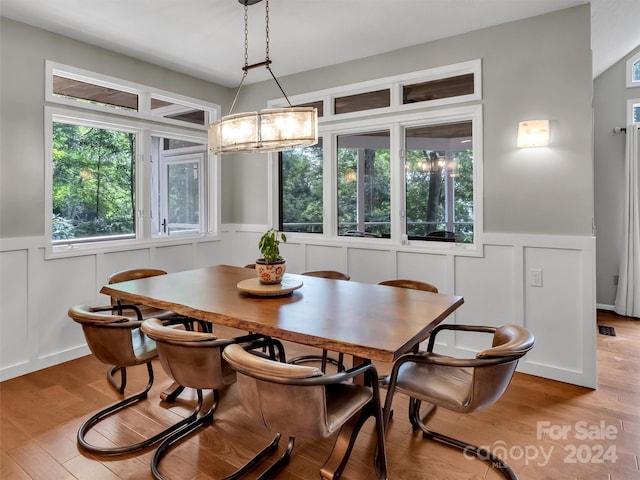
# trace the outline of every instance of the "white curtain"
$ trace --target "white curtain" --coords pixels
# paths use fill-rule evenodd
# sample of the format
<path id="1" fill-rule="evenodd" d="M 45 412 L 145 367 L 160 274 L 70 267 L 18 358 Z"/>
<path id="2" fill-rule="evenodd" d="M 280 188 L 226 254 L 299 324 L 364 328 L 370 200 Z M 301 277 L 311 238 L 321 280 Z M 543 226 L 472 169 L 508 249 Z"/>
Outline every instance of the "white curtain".
<path id="1" fill-rule="evenodd" d="M 617 291 L 615 303 L 615 312 L 625 316 L 640 317 L 640 167 L 638 158 L 640 149 L 639 125 L 629 125 L 626 130 L 625 183 L 624 215 L 623 222 L 623 239 Z"/>

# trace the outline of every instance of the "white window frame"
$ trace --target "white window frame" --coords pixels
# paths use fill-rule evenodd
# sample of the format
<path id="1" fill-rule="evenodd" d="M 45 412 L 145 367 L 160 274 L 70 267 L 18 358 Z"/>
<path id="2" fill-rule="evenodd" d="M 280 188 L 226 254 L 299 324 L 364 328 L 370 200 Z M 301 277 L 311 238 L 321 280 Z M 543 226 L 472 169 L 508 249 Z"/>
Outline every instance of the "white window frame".
<path id="1" fill-rule="evenodd" d="M 198 230 L 202 230 L 206 226 L 205 222 L 207 209 L 205 201 L 206 193 L 206 150 L 199 152 L 188 151 L 188 149 L 179 149 L 184 151 L 177 150 L 162 154 L 159 167 L 160 187 L 162 201 L 158 208 L 159 214 L 158 223 L 163 219 L 168 219 L 168 175 L 167 170 L 170 165 L 176 165 L 184 163 L 194 163 L 198 165 L 198 182 L 199 196 L 198 194 L 200 218 Z M 175 232 L 171 234 L 161 231 L 159 226 L 159 232 L 154 236 L 165 237 L 191 235 L 191 233 L 181 232 Z M 167 227 L 171 224 L 167 223 Z"/>
<path id="2" fill-rule="evenodd" d="M 318 134 L 323 140 L 324 173 L 323 178 L 323 234 L 313 233 L 287 232 L 288 239 L 315 240 L 321 238 L 331 241 L 364 244 L 373 247 L 401 246 L 409 250 L 442 253 L 452 252 L 463 255 L 476 256 L 482 254 L 483 238 L 483 148 L 481 59 L 400 75 L 289 97 L 293 104 L 303 104 L 323 100 L 324 114 L 319 120 Z M 472 121 L 474 169 L 473 173 L 474 189 L 474 242 L 469 244 L 445 242 L 409 241 L 406 234 L 405 210 L 404 143 L 404 128 L 409 126 L 458 122 Z M 341 135 L 382 129 L 391 131 L 391 239 L 368 238 L 337 236 L 337 187 L 336 136 Z M 460 75 L 474 73 L 474 93 L 466 95 L 402 105 L 402 86 Z M 391 87 L 391 103 L 390 107 L 333 115 L 334 98 L 377 90 L 386 87 Z M 269 184 L 273 186 L 269 191 L 269 225 L 278 225 L 279 193 L 278 153 L 269 153 Z M 269 107 L 286 107 L 286 100 L 282 98 L 268 102 Z M 462 103 L 473 103 L 465 106 L 455 106 Z"/>
<path id="3" fill-rule="evenodd" d="M 640 108 L 640 98 L 636 98 L 634 99 L 629 99 L 627 102 L 627 125 L 638 124 L 640 124 L 640 122 L 635 122 L 634 119 L 634 111 L 636 108 Z"/>
<path id="4" fill-rule="evenodd" d="M 220 105 L 190 98 L 60 64 L 47 61 L 45 71 L 45 106 L 44 110 L 45 172 L 45 236 L 47 243 L 45 250 L 46 258 L 71 256 L 103 251 L 126 250 L 161 243 L 183 242 L 187 237 L 191 241 L 205 240 L 218 237 L 220 230 L 220 161 L 218 156 L 211 155 L 205 146 L 205 159 L 201 173 L 205 184 L 201 193 L 203 217 L 201 221 L 203 227 L 201 233 L 164 236 L 153 235 L 152 231 L 151 136 L 166 137 L 204 144 L 208 143 L 207 132 L 208 122 L 220 117 Z M 121 239 L 53 244 L 52 235 L 53 182 L 52 131 L 54 122 L 70 123 L 131 132 L 136 134 L 136 203 L 135 207 L 136 223 L 135 239 Z M 53 75 L 59 75 L 98 85 L 106 86 L 139 95 L 139 111 L 117 110 L 107 106 L 81 102 L 71 99 L 53 95 Z M 149 112 L 151 95 L 187 106 L 203 110 L 205 114 L 205 125 L 199 125 L 155 115 Z"/>
<path id="5" fill-rule="evenodd" d="M 629 88 L 636 87 L 640 87 L 640 80 L 635 80 L 634 82 L 633 75 L 633 65 L 640 61 L 640 52 L 639 52 L 627 61 L 626 66 L 626 87 Z"/>

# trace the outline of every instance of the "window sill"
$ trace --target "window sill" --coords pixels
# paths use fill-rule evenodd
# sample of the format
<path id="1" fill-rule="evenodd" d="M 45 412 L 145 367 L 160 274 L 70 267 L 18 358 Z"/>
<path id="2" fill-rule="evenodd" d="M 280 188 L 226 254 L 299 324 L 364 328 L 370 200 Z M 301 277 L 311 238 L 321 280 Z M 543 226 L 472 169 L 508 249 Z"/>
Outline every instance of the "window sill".
<path id="1" fill-rule="evenodd" d="M 207 234 L 189 235 L 181 235 L 170 237 L 162 237 L 150 239 L 138 240 L 117 240 L 97 242 L 91 242 L 61 245 L 53 245 L 49 244 L 46 248 L 45 255 L 45 260 L 97 254 L 140 249 L 164 247 L 176 245 L 193 244 L 203 242 L 220 241 L 220 235 L 212 232 Z"/>
<path id="2" fill-rule="evenodd" d="M 349 237 L 345 236 L 331 237 L 320 234 L 315 234 L 292 232 L 287 232 L 287 244 L 315 245 L 330 246 L 346 248 L 360 248 L 365 249 L 410 252 L 439 255 L 470 256 L 479 257 L 483 255 L 483 245 L 478 238 L 474 244 L 447 242 L 406 240 L 399 243 L 388 238 Z"/>

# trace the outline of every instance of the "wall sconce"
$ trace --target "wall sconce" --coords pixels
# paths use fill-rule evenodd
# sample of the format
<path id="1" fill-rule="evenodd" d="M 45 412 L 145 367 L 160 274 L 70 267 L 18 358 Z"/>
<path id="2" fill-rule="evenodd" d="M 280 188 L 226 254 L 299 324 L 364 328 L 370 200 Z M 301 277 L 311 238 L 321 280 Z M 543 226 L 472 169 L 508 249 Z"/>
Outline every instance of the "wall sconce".
<path id="1" fill-rule="evenodd" d="M 549 142 L 549 120 L 531 120 L 520 122 L 519 124 L 517 140 L 517 144 L 518 148 L 548 146 Z"/>

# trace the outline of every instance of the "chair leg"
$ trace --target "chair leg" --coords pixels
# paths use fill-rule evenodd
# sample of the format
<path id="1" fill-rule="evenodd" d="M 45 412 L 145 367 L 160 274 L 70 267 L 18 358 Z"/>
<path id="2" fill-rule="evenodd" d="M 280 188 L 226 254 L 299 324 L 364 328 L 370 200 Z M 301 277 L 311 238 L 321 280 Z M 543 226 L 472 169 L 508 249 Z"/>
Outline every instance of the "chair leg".
<path id="1" fill-rule="evenodd" d="M 326 365 L 330 363 L 336 366 L 339 372 L 341 371 L 348 370 L 344 364 L 344 355 L 340 353 L 338 359 L 328 356 L 327 350 L 323 350 L 322 355 L 304 355 L 295 357 L 290 359 L 287 363 L 293 364 L 297 364 L 311 362 L 321 362 L 321 369 L 325 374 L 326 370 Z"/>
<path id="2" fill-rule="evenodd" d="M 160 397 L 164 402 L 169 403 L 174 403 L 177 399 L 180 394 L 184 391 L 184 387 L 174 382 L 174 383 L 160 393 Z"/>
<path id="3" fill-rule="evenodd" d="M 378 480 L 387 480 L 387 461 L 385 436 L 386 428 L 384 414 L 381 403 L 381 396 L 379 388 L 376 388 L 378 379 L 374 378 L 372 381 L 374 398 L 372 407 L 374 412 L 376 426 L 377 448 L 374 460 L 374 466 Z"/>
<path id="4" fill-rule="evenodd" d="M 277 459 L 274 463 L 258 476 L 256 480 L 266 480 L 272 478 L 277 473 L 285 466 L 289 463 L 291 454 L 293 450 L 295 442 L 295 437 L 289 437 L 289 440 L 287 448 L 283 455 Z"/>
<path id="5" fill-rule="evenodd" d="M 408 414 L 410 422 L 411 422 L 413 431 L 415 431 L 420 428 L 420 425 L 425 425 L 427 418 L 431 416 L 436 411 L 436 405 L 429 403 L 427 407 L 421 411 L 421 407 L 422 401 L 411 397 L 409 399 L 409 410 Z"/>
<path id="6" fill-rule="evenodd" d="M 432 430 L 428 429 L 423 420 L 432 414 L 436 407 L 430 404 L 426 412 L 420 413 L 420 400 L 410 398 L 410 409 L 412 416 L 410 418 L 412 425 L 416 425 L 422 432 L 423 437 L 440 442 L 459 449 L 465 452 L 470 452 L 476 455 L 478 459 L 490 462 L 492 468 L 499 471 L 507 480 L 519 480 L 514 471 L 501 459 L 487 450 Z M 411 410 L 411 401 L 415 402 L 415 407 Z"/>
<path id="7" fill-rule="evenodd" d="M 107 373 L 107 378 L 109 382 L 120 394 L 124 394 L 127 380 L 126 373 L 126 368 L 122 366 L 113 366 Z M 121 381 L 119 383 L 116 379 L 115 376 L 118 371 L 120 372 Z"/>
<path id="8" fill-rule="evenodd" d="M 274 438 L 271 443 L 264 448 L 242 467 L 230 475 L 224 478 L 223 480 L 236 480 L 242 477 L 261 462 L 273 451 L 277 449 L 279 441 L 282 436 L 279 432 Z"/>
<path id="9" fill-rule="evenodd" d="M 219 401 L 219 391 L 213 390 L 213 403 L 209 410 L 204 415 L 198 416 L 201 411 L 203 403 L 203 395 L 202 390 L 198 389 L 197 392 L 198 403 L 195 409 L 187 418 L 187 422 L 182 423 L 181 428 L 177 429 L 163 440 L 154 453 L 151 462 L 151 472 L 154 479 L 159 480 L 168 480 L 159 471 L 159 463 L 171 447 L 201 427 L 210 424 L 213 420 L 213 416 Z"/>
<path id="10" fill-rule="evenodd" d="M 337 362 L 338 372 L 341 372 L 346 370 L 347 369 L 344 362 L 344 353 L 340 352 L 339 351 Z"/>
<path id="11" fill-rule="evenodd" d="M 358 415 L 353 415 L 350 420 L 343 425 L 337 438 L 331 453 L 321 468 L 320 472 L 321 478 L 325 479 L 334 480 L 340 478 L 348 460 L 358 434 L 364 424 L 369 417 L 375 414 L 371 405 L 364 407 Z"/>
<path id="12" fill-rule="evenodd" d="M 88 452 L 102 455 L 111 456 L 127 454 L 141 450 L 153 445 L 158 442 L 177 429 L 181 427 L 191 419 L 187 418 L 162 431 L 155 435 L 135 444 L 115 447 L 101 447 L 90 444 L 85 439 L 86 434 L 99 423 L 108 417 L 118 412 L 128 406 L 147 398 L 148 392 L 153 384 L 154 377 L 151 362 L 147 362 L 147 367 L 149 378 L 148 384 L 143 391 L 128 397 L 106 408 L 99 411 L 83 423 L 80 427 L 77 434 L 77 441 L 81 448 Z"/>

